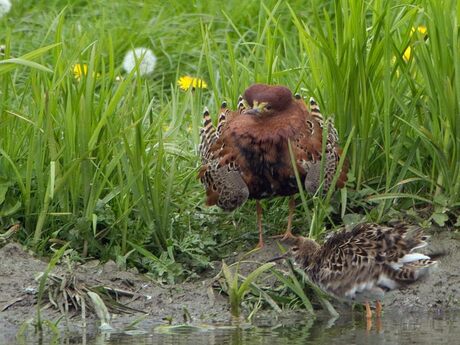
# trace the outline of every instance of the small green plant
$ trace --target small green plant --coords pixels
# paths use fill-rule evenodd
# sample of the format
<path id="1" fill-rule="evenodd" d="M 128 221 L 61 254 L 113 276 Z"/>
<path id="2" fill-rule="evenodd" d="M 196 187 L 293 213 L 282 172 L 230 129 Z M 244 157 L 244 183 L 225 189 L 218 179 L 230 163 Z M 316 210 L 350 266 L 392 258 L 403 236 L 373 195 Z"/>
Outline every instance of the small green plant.
<path id="1" fill-rule="evenodd" d="M 44 294 L 46 290 L 46 284 L 49 275 L 56 265 L 61 258 L 64 254 L 68 246 L 68 243 L 56 251 L 50 261 L 45 270 L 41 275 L 39 279 L 39 284 L 37 296 L 36 317 L 35 327 L 37 332 L 43 332 L 43 324 L 41 316 L 41 309 L 42 307 Z"/>
<path id="2" fill-rule="evenodd" d="M 328 300 L 327 295 L 323 292 L 317 286 L 312 283 L 306 274 L 301 268 L 295 267 L 290 259 L 287 261 L 291 273 L 287 276 L 273 268 L 272 272 L 282 284 L 296 295 L 300 300 L 304 308 L 309 312 L 314 315 L 313 307 L 309 297 L 307 295 L 307 291 L 311 291 L 313 296 L 319 301 L 323 309 L 329 313 L 331 317 L 338 317 L 339 314 Z"/>
<path id="3" fill-rule="evenodd" d="M 99 328 L 103 330 L 113 330 L 113 328 L 110 324 L 111 318 L 111 316 L 104 302 L 98 294 L 94 292 L 90 291 L 87 292 L 87 293 L 91 300 L 93 304 L 94 309 L 99 319 L 101 324 L 100 324 Z"/>
<path id="4" fill-rule="evenodd" d="M 222 260 L 222 271 L 227 287 L 227 294 L 229 295 L 231 311 L 232 316 L 236 317 L 240 317 L 241 311 L 241 304 L 244 299 L 245 295 L 250 291 L 251 286 L 257 279 L 261 274 L 267 271 L 272 268 L 276 264 L 272 263 L 266 263 L 260 266 L 253 271 L 245 278 L 240 276 L 239 272 L 239 268 L 242 261 L 239 261 L 234 264 L 235 267 L 232 273 L 231 265 L 230 267 Z M 246 254 L 247 255 L 253 252 L 254 250 Z M 240 279 L 243 281 L 240 284 Z"/>
<path id="5" fill-rule="evenodd" d="M 291 274 L 287 275 L 287 276 L 281 272 L 275 269 L 272 269 L 272 272 L 277 279 L 287 288 L 295 294 L 300 300 L 304 308 L 310 313 L 314 315 L 313 307 L 305 291 L 305 285 L 300 282 L 297 278 L 295 270 L 290 261 L 289 260 L 289 265 L 291 270 Z"/>
<path id="6" fill-rule="evenodd" d="M 309 312 L 314 318 L 315 314 L 314 309 L 311 301 L 311 297 L 314 297 L 322 306 L 324 310 L 328 311 L 331 316 L 335 318 L 339 315 L 335 309 L 327 299 L 327 297 L 325 293 L 310 281 L 304 270 L 294 265 L 291 258 L 287 258 L 286 260 L 289 270 L 288 274 L 273 267 L 271 271 L 273 274 L 282 285 L 282 290 L 287 290 L 294 294 L 294 297 L 289 297 L 285 298 L 284 303 L 292 306 L 298 304 L 299 300 L 303 308 Z M 280 245 L 279 246 L 280 251 L 285 253 L 285 249 Z"/>
<path id="7" fill-rule="evenodd" d="M 153 254 L 149 251 L 141 246 L 135 244 L 128 241 L 129 245 L 130 245 L 142 256 L 141 261 L 141 265 L 147 268 L 149 272 L 148 275 L 156 280 L 160 279 L 168 283 L 174 283 L 178 278 L 183 276 L 183 268 L 181 264 L 176 262 L 174 256 L 172 249 L 168 250 L 164 252 L 158 257 Z"/>

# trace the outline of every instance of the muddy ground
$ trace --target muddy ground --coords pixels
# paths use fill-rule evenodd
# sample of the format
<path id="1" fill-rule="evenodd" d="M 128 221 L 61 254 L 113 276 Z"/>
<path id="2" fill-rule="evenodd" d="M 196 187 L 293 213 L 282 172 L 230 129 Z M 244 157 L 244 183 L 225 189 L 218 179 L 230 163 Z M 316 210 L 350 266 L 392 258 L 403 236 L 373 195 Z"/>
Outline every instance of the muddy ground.
<path id="1" fill-rule="evenodd" d="M 220 270 L 220 262 L 215 262 L 213 270 L 208 271 L 201 279 L 171 286 L 165 286 L 148 279 L 134 271 L 121 271 L 112 261 L 101 265 L 96 262 L 91 262 L 73 268 L 78 282 L 87 286 L 102 285 L 121 290 L 132 292 L 132 295 L 121 297 L 120 301 L 128 306 L 144 312 L 146 316 L 141 313 L 113 315 L 112 325 L 119 330 L 138 318 L 142 320 L 137 326 L 143 329 L 164 323 L 181 324 L 185 321 L 197 324 L 208 323 L 228 323 L 230 319 L 228 299 L 213 287 L 214 277 Z M 439 259 L 439 266 L 430 276 L 421 283 L 402 290 L 387 294 L 384 303 L 384 310 L 388 313 L 425 312 L 441 312 L 460 310 L 460 241 L 456 233 L 445 231 L 432 235 L 428 252 L 443 252 L 447 254 Z M 31 255 L 18 244 L 10 243 L 0 249 L 0 343 L 8 343 L 28 320 L 31 324 L 36 314 L 36 295 L 38 284 L 34 278 L 37 273 L 45 270 L 48 263 Z M 258 311 L 264 322 L 286 323 L 297 322 L 306 315 L 298 311 L 277 315 L 272 311 Z M 264 262 L 278 253 L 278 244 L 270 241 L 264 248 L 246 259 L 260 262 Z M 84 323 L 79 312 L 69 320 L 62 319 L 59 323 L 60 327 L 68 327 L 75 332 L 81 332 Z M 45 320 L 57 321 L 62 315 L 55 308 L 49 307 L 43 310 L 42 317 Z M 93 333 L 99 325 L 95 316 L 88 311 L 86 316 L 87 332 Z M 53 272 L 58 275 L 66 271 L 67 264 L 60 263 Z M 253 269 L 256 264 L 242 265 L 242 274 Z M 347 313 L 348 307 L 338 306 Z"/>

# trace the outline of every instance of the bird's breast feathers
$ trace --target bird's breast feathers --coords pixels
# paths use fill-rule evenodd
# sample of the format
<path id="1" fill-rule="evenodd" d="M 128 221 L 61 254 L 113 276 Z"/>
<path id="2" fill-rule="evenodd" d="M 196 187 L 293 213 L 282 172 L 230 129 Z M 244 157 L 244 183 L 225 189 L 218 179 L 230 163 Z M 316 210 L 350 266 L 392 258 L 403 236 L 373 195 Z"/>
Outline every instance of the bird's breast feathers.
<path id="1" fill-rule="evenodd" d="M 254 198 L 261 198 L 273 195 L 292 195 L 298 191 L 288 147 L 288 140 L 294 140 L 306 122 L 291 116 L 285 116 L 284 120 L 280 117 L 267 118 L 263 119 L 253 118 L 249 115 L 240 115 L 237 119 L 228 124 L 222 136 L 224 146 L 231 154 L 241 169 L 242 176 L 250 190 L 250 196 Z M 227 151 L 222 151 L 227 155 Z"/>

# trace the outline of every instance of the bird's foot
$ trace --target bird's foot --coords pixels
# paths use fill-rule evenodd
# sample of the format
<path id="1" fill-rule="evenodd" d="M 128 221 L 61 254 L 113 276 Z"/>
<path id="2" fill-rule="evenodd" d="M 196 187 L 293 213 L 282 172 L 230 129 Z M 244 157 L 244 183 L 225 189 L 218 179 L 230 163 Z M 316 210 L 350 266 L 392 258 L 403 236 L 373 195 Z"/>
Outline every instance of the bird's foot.
<path id="1" fill-rule="evenodd" d="M 259 239 L 259 241 L 256 247 L 254 248 L 257 249 L 262 249 L 265 245 L 263 239 Z"/>
<path id="2" fill-rule="evenodd" d="M 278 238 L 282 241 L 292 238 L 294 238 L 294 236 L 290 230 L 288 230 L 281 234 L 273 236 L 271 236 L 271 238 L 275 239 L 279 239 Z"/>

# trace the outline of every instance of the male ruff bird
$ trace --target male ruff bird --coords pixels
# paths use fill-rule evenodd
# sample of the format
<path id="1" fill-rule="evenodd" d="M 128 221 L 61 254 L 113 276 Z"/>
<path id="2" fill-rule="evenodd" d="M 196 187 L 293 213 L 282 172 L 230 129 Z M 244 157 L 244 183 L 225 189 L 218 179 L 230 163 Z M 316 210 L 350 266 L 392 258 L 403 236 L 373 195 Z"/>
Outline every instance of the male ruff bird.
<path id="1" fill-rule="evenodd" d="M 382 307 L 381 302 L 384 296 L 385 292 L 403 287 L 418 280 L 429 272 L 438 263 L 426 255 L 414 251 L 426 246 L 428 236 L 424 235 L 421 228 L 397 222 L 394 226 L 384 226 L 370 223 L 358 224 L 350 231 L 342 230 L 330 236 L 322 246 L 315 241 L 301 236 L 290 239 L 291 247 L 285 254 L 270 261 L 288 257 L 293 257 L 298 265 L 306 272 L 311 281 L 327 293 L 338 299 L 350 302 L 363 303 L 366 308 L 366 317 L 370 329 L 372 313 L 369 302 L 376 302 L 376 317 L 380 319 Z"/>
<path id="2" fill-rule="evenodd" d="M 246 89 L 238 104 L 238 110 L 229 110 L 225 101 L 221 107 L 217 128 L 213 126 L 209 112 L 205 109 L 203 127 L 201 131 L 200 155 L 203 163 L 198 175 L 205 187 L 208 206 L 216 205 L 226 211 L 232 211 L 245 203 L 247 199 L 255 199 L 256 203 L 259 237 L 258 248 L 263 246 L 261 199 L 276 196 L 290 196 L 288 222 L 284 238 L 292 236 L 291 229 L 295 202 L 292 196 L 299 192 L 289 148 L 290 144 L 296 167 L 305 188 L 310 194 L 314 194 L 321 186 L 324 193 L 331 187 L 338 168 L 342 151 L 338 144 L 338 134 L 331 121 L 324 121 L 317 104 L 312 98 L 310 102 L 310 112 L 300 95 L 293 96 L 290 90 L 283 86 L 273 86 L 262 84 L 255 84 Z M 343 188 L 347 178 L 348 165 L 346 160 L 338 174 L 335 187 Z M 323 133 L 327 134 L 323 151 Z"/>

